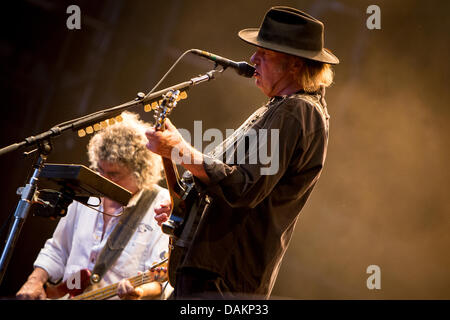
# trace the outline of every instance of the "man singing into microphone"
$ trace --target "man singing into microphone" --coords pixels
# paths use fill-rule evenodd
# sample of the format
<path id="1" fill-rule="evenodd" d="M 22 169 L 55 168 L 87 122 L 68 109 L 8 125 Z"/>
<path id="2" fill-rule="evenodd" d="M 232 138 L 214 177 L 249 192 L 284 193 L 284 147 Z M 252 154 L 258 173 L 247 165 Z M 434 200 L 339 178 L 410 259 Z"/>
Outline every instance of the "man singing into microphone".
<path id="1" fill-rule="evenodd" d="M 331 66 L 340 62 L 323 44 L 324 26 L 320 21 L 297 9 L 277 6 L 272 8 L 266 13 L 260 28 L 246 29 L 239 32 L 239 37 L 257 48 L 250 61 L 255 65 L 255 83 L 269 99 L 268 103 L 257 111 L 235 132 L 234 139 L 227 139 L 219 149 L 226 150 L 227 157 L 234 152 L 251 129 L 278 130 L 279 136 L 276 148 L 268 148 L 278 153 L 278 170 L 274 173 L 264 174 L 265 164 L 246 161 L 230 164 L 224 157 L 224 152 L 202 154 L 185 141 L 169 120 L 165 131 L 147 131 L 148 149 L 170 159 L 174 147 L 183 157 L 183 166 L 193 174 L 198 187 L 206 191 L 213 200 L 211 206 L 204 212 L 191 246 L 177 273 L 174 298 L 218 298 L 251 297 L 269 298 L 284 254 L 287 248 L 299 214 L 317 182 L 323 168 L 327 150 L 329 117 L 324 98 L 325 88 L 331 85 L 333 78 Z M 156 220 L 161 223 L 167 220 L 170 208 L 164 206 L 156 210 Z M 249 159 L 258 149 L 245 148 L 245 159 Z"/>

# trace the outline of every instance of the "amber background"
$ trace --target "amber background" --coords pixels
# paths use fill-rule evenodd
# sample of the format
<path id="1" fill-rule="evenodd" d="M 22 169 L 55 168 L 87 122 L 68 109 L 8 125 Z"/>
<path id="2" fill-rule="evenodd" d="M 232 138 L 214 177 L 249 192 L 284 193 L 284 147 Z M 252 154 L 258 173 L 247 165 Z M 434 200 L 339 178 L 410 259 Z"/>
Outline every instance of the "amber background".
<path id="1" fill-rule="evenodd" d="M 138 91 L 148 91 L 162 76 L 181 53 L 190 48 L 204 49 L 236 60 L 248 60 L 254 49 L 237 38 L 236 33 L 243 28 L 259 26 L 263 15 L 270 6 L 281 4 L 300 8 L 324 21 L 326 28 L 325 43 L 342 61 L 336 68 L 335 85 L 326 93 L 332 122 L 327 162 L 322 177 L 300 217 L 291 243 L 283 262 L 273 294 L 274 298 L 299 299 L 450 299 L 449 214 L 448 130 L 446 126 L 449 114 L 448 103 L 449 3 L 445 1 L 277 1 L 260 0 L 242 1 L 104 1 L 76 1 L 30 0 L 2 3 L 0 36 L 1 148 L 49 129 L 52 125 L 133 99 Z M 187 100 L 179 104 L 171 119 L 178 127 L 192 129 L 194 120 L 203 120 L 203 128 L 235 128 L 266 99 L 249 79 L 240 78 L 228 69 L 221 78 L 192 89 Z M 29 215 L 0 289 L 0 296 L 12 297 L 32 270 L 32 262 L 45 241 L 52 233 L 57 222 Z M 0 226 L 5 223 L 17 204 L 16 189 L 26 181 L 33 162 L 18 151 L 0 157 L 2 176 Z M 55 146 L 48 162 L 88 164 L 85 151 L 88 138 L 80 139 L 70 131 L 53 140 Z M 164 83 L 164 87 L 187 80 L 212 68 L 212 63 L 189 55 Z M 75 3 L 81 7 L 82 29 L 73 31 L 66 29 L 66 7 Z M 381 7 L 381 30 L 368 30 L 366 8 L 373 3 Z M 381 290 L 368 290 L 366 268 L 373 264 L 381 267 Z M 135 109 L 146 120 L 151 121 L 151 114 Z"/>

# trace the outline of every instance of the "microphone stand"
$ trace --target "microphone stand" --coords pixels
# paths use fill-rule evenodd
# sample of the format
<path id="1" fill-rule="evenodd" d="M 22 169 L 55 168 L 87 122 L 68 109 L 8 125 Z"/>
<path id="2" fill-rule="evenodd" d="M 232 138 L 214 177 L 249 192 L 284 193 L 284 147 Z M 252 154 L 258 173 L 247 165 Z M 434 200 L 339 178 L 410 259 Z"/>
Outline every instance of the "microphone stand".
<path id="1" fill-rule="evenodd" d="M 32 175 L 25 187 L 18 188 L 17 192 L 21 197 L 14 213 L 14 219 L 11 224 L 4 248 L 0 260 L 0 286 L 4 276 L 22 227 L 28 215 L 32 203 L 36 196 L 38 178 L 41 171 L 48 156 L 52 152 L 51 138 L 59 135 L 63 132 L 70 129 L 75 131 L 116 116 L 120 114 L 125 110 L 132 107 L 140 105 L 144 106 L 153 102 L 157 101 L 170 90 L 187 90 L 192 86 L 215 79 L 216 73 L 222 73 L 225 69 L 218 70 L 214 69 L 205 74 L 156 92 L 147 94 L 139 92 L 134 100 L 127 102 L 123 104 L 93 113 L 83 117 L 65 122 L 52 128 L 51 129 L 36 136 L 31 136 L 19 142 L 0 149 L 0 156 L 26 146 L 38 145 L 38 149 L 34 150 L 39 152 L 36 163 L 33 166 L 34 170 Z"/>

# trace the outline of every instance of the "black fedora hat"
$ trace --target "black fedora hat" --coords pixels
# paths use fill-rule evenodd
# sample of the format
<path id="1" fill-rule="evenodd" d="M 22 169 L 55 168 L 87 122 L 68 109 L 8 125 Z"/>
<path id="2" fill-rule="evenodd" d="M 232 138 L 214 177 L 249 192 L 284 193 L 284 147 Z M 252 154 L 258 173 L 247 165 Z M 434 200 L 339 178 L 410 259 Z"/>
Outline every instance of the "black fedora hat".
<path id="1" fill-rule="evenodd" d="M 331 64 L 339 64 L 339 59 L 324 47 L 324 28 L 323 23 L 311 16 L 297 9 L 283 6 L 277 6 L 271 8 L 266 14 L 260 28 L 251 28 L 242 30 L 237 34 L 241 39 L 256 46 L 309 59 Z"/>

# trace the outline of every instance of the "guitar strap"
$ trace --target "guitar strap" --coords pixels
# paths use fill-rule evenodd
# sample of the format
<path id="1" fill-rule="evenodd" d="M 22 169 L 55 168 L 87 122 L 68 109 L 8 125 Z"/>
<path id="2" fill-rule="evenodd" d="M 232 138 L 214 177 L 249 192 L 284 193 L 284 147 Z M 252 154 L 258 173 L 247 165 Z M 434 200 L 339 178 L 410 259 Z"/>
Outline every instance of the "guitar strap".
<path id="1" fill-rule="evenodd" d="M 151 204 L 161 188 L 155 185 L 152 190 L 144 190 L 136 204 L 132 206 L 124 208 L 123 214 L 114 229 L 109 236 L 105 245 L 100 253 L 92 273 L 91 280 L 94 283 L 98 283 L 106 272 L 117 260 L 125 247 L 136 230 L 140 222 L 147 212 Z"/>

